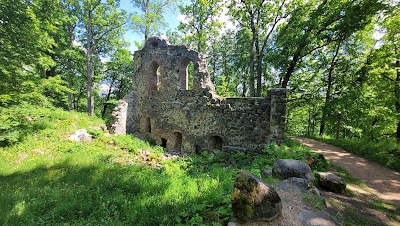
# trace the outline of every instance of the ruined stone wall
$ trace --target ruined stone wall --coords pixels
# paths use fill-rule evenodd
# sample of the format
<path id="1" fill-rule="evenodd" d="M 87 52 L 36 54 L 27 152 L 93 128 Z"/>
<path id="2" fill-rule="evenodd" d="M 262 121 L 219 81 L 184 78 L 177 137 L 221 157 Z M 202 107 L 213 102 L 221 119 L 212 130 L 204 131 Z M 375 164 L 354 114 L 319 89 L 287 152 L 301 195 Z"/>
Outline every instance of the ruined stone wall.
<path id="1" fill-rule="evenodd" d="M 135 53 L 134 58 L 135 68 L 132 91 L 127 99 L 126 131 L 140 137 L 154 139 L 156 143 L 169 149 L 187 152 L 217 149 L 226 150 L 260 151 L 265 144 L 272 142 L 282 143 L 284 139 L 285 117 L 285 110 L 286 102 L 284 89 L 272 89 L 266 97 L 250 98 L 222 98 L 216 95 L 214 86 L 210 79 L 206 62 L 200 54 L 181 45 L 169 45 L 167 41 L 159 38 L 150 38 L 143 49 Z M 191 61 L 194 66 L 192 90 L 188 90 L 188 81 L 187 66 Z"/>

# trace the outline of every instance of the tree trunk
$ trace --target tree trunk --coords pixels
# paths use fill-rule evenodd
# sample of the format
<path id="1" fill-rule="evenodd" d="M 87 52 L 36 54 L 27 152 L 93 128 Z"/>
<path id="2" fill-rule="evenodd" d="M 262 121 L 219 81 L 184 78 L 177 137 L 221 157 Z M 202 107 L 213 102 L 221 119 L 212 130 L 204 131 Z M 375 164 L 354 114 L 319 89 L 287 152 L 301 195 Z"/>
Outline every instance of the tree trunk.
<path id="1" fill-rule="evenodd" d="M 243 84 L 242 97 L 245 97 L 246 95 L 247 90 L 246 83 L 246 82 L 247 81 L 243 80 Z"/>
<path id="2" fill-rule="evenodd" d="M 282 88 L 287 88 L 288 83 L 291 75 L 294 71 L 297 64 L 298 58 L 298 56 L 296 55 L 291 62 L 287 70 L 282 82 L 281 87 Z"/>
<path id="3" fill-rule="evenodd" d="M 68 57 L 67 63 L 66 67 L 67 66 L 66 70 L 67 72 L 67 76 L 68 88 L 71 89 L 72 89 L 73 85 L 72 78 L 72 68 L 71 70 L 72 65 L 72 61 L 70 57 Z M 74 39 L 74 35 L 73 33 L 75 25 L 73 25 L 68 28 L 69 39 L 68 46 L 68 50 L 72 50 L 72 44 Z M 72 102 L 73 100 L 73 94 L 70 92 L 67 93 L 68 97 L 68 109 L 70 112 L 73 108 Z"/>
<path id="4" fill-rule="evenodd" d="M 148 26 L 150 26 L 147 22 L 146 20 L 145 25 L 145 40 L 146 42 L 149 37 L 150 33 L 150 27 Z M 149 4 L 150 0 L 146 0 L 144 11 L 144 15 L 147 15 L 148 13 L 149 8 Z"/>
<path id="5" fill-rule="evenodd" d="M 307 135 L 310 135 L 311 125 L 311 112 L 309 109 L 308 116 L 308 122 L 307 131 Z"/>
<path id="6" fill-rule="evenodd" d="M 396 64 L 396 75 L 395 92 L 395 96 L 396 100 L 395 105 L 397 113 L 397 117 L 398 123 L 397 121 L 396 138 L 398 143 L 400 143 L 400 68 L 400 61 L 397 57 Z"/>
<path id="7" fill-rule="evenodd" d="M 90 9 L 88 12 L 88 18 L 87 33 L 88 37 L 87 38 L 86 59 L 86 66 L 87 86 L 87 111 L 89 115 L 93 115 L 94 113 L 94 106 L 93 85 L 93 74 L 91 58 L 92 50 L 92 42 L 93 38 L 92 35 L 92 12 Z"/>
<path id="8" fill-rule="evenodd" d="M 249 81 L 250 97 L 254 97 L 255 93 L 254 80 L 254 46 L 255 44 L 253 39 L 250 50 L 249 65 L 249 72 L 250 76 L 249 77 Z"/>
<path id="9" fill-rule="evenodd" d="M 110 84 L 106 98 L 106 100 L 104 104 L 103 109 L 101 114 L 102 118 L 104 118 L 108 105 L 107 101 L 108 102 L 109 101 L 111 94 L 112 90 L 115 80 L 116 79 L 112 78 L 111 84 Z"/>
<path id="10" fill-rule="evenodd" d="M 336 134 L 336 140 L 337 140 L 339 139 L 341 122 L 341 116 L 339 113 L 337 116 Z"/>
<path id="11" fill-rule="evenodd" d="M 340 47 L 340 43 L 338 43 L 336 49 L 336 50 L 332 59 L 331 62 L 328 73 L 328 79 L 327 83 L 328 83 L 327 91 L 326 93 L 324 106 L 322 111 L 322 115 L 320 127 L 319 135 L 323 135 L 324 134 L 325 126 L 326 121 L 328 104 L 329 104 L 331 98 L 332 80 L 333 73 L 335 65 L 335 62 L 339 52 Z"/>
<path id="12" fill-rule="evenodd" d="M 261 96 L 262 86 L 262 59 L 263 55 L 261 51 L 257 56 L 257 83 L 256 96 Z"/>

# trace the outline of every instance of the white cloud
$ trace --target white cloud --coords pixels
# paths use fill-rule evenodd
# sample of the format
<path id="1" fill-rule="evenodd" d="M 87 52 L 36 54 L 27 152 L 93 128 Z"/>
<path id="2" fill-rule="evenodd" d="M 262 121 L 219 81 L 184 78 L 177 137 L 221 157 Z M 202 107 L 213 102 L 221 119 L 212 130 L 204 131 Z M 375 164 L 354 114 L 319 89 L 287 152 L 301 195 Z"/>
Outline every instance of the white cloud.
<path id="1" fill-rule="evenodd" d="M 223 22 L 223 31 L 231 30 L 236 28 L 236 27 L 235 23 L 230 20 L 230 16 L 228 14 L 229 9 L 227 7 L 223 7 L 222 10 L 222 12 L 218 19 L 222 24 Z"/>
<path id="2" fill-rule="evenodd" d="M 188 20 L 187 19 L 186 15 L 180 14 L 178 16 L 178 21 L 183 23 L 187 23 Z"/>
<path id="3" fill-rule="evenodd" d="M 73 40 L 72 44 L 75 46 L 83 48 L 83 44 L 77 40 Z"/>

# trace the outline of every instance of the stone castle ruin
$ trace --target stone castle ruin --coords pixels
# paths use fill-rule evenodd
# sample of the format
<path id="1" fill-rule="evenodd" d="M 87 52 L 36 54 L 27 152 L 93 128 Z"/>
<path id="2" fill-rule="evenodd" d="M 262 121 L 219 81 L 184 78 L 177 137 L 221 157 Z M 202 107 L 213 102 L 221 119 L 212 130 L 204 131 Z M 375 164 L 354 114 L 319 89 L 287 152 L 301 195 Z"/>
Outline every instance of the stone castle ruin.
<path id="1" fill-rule="evenodd" d="M 211 81 L 206 62 L 201 54 L 182 45 L 171 45 L 164 39 L 154 37 L 147 40 L 143 49 L 135 52 L 134 57 L 134 74 L 132 91 L 116 108 L 113 113 L 111 131 L 115 133 L 126 133 L 133 134 L 139 137 L 152 139 L 159 145 L 170 150 L 185 152 L 199 152 L 203 150 L 210 150 L 217 149 L 225 151 L 261 151 L 264 145 L 273 142 L 280 144 L 284 142 L 285 116 L 286 101 L 285 89 L 271 89 L 266 97 L 236 98 L 222 98 L 216 95 L 214 85 Z M 194 67 L 192 88 L 188 90 L 188 66 L 191 61 Z"/>

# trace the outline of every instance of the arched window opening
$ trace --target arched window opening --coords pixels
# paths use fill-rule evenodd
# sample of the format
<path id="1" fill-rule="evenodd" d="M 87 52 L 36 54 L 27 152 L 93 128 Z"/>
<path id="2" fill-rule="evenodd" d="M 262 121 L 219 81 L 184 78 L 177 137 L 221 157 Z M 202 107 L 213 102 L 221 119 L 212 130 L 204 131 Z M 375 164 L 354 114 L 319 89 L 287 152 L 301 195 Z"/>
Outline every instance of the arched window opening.
<path id="1" fill-rule="evenodd" d="M 152 62 L 147 72 L 147 76 L 148 88 L 149 91 L 158 91 L 159 89 L 159 84 L 160 68 L 157 62 Z"/>
<path id="2" fill-rule="evenodd" d="M 178 70 L 180 77 L 181 86 L 181 90 L 191 90 L 193 89 L 194 73 L 194 64 L 191 60 L 187 59 L 185 59 L 181 64 Z"/>
<path id="3" fill-rule="evenodd" d="M 175 142 L 174 149 L 178 151 L 181 151 L 182 141 L 182 134 L 179 132 L 174 132 L 175 138 Z"/>
<path id="4" fill-rule="evenodd" d="M 194 71 L 194 65 L 192 61 L 190 61 L 187 67 L 186 74 L 188 75 L 186 75 L 188 82 L 187 89 L 185 90 L 191 90 L 193 89 L 193 85 Z"/>
<path id="5" fill-rule="evenodd" d="M 209 138 L 209 143 L 208 141 L 209 147 L 210 151 L 211 150 L 215 149 L 222 150 L 223 142 L 222 138 L 218 136 L 213 136 Z"/>
<path id="6" fill-rule="evenodd" d="M 161 147 L 166 148 L 167 148 L 167 139 L 163 138 L 161 138 Z"/>

